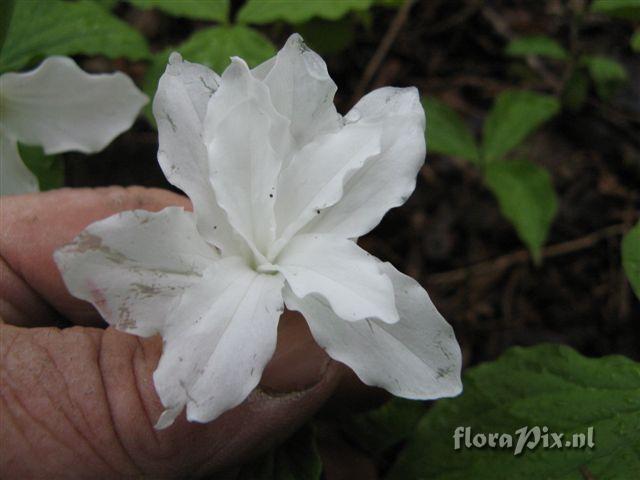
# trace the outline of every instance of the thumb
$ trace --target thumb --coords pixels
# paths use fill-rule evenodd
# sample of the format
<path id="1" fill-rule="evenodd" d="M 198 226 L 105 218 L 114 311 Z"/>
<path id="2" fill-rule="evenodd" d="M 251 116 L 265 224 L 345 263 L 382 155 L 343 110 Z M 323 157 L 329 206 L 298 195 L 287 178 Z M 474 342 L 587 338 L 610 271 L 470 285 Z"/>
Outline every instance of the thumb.
<path id="1" fill-rule="evenodd" d="M 163 478 L 196 476 L 233 466 L 266 449 L 273 443 L 283 439 L 314 413 L 332 393 L 343 371 L 314 344 L 304 323 L 290 315 L 281 322 L 276 353 L 263 378 L 262 387 L 255 390 L 244 403 L 208 424 L 188 423 L 182 414 L 171 428 L 157 432 L 153 426 L 163 408 L 155 392 L 152 377 L 161 353 L 162 345 L 158 337 L 143 339 L 108 328 L 104 330 L 89 327 L 24 329 L 8 325 L 0 325 L 0 401 L 0 443 L 4 446 L 0 461 L 0 470 L 5 478 L 123 478 L 145 476 Z"/>

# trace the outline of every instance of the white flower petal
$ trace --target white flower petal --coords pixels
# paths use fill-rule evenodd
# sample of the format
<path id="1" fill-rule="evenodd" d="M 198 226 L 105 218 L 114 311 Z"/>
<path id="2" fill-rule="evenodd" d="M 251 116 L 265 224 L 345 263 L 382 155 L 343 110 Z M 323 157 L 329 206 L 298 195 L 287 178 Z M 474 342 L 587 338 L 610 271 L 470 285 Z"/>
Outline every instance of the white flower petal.
<path id="1" fill-rule="evenodd" d="M 24 73 L 6 73 L 0 77 L 0 90 L 3 102 L 3 121 L 6 127 L 17 140 L 24 143 L 42 145 L 47 155 L 73 150 L 88 153 L 96 152 L 102 149 L 118 135 L 131 127 L 141 108 L 149 99 L 138 90 L 129 77 L 121 73 L 90 75 L 79 68 L 72 59 L 64 57 L 49 57 L 35 70 Z"/>
<path id="2" fill-rule="evenodd" d="M 277 180 L 282 164 L 282 152 L 287 150 L 288 125 L 286 119 L 276 112 L 270 102 L 268 89 L 253 76 L 243 61 L 236 58 L 223 74 L 220 88 L 212 98 L 208 106 L 205 130 L 205 138 L 208 146 L 210 177 L 220 207 L 226 211 L 230 223 L 252 248 L 258 258 L 265 252 L 275 237 L 275 220 L 273 210 L 276 194 Z"/>
<path id="3" fill-rule="evenodd" d="M 259 80 L 263 81 L 272 69 L 276 62 L 278 56 L 274 56 L 255 67 L 251 71 L 254 77 Z"/>
<path id="4" fill-rule="evenodd" d="M 184 292 L 200 281 L 203 271 L 219 258 L 215 249 L 203 240 L 196 228 L 194 215 L 177 207 L 170 207 L 156 213 L 139 210 L 123 212 L 90 225 L 70 244 L 56 251 L 54 257 L 68 289 L 74 296 L 93 303 L 106 321 L 122 330 L 144 336 L 152 335 L 162 330 L 173 309 L 177 307 Z"/>
<path id="5" fill-rule="evenodd" d="M 254 70 L 256 76 L 263 79 L 270 90 L 273 103 L 278 111 L 291 121 L 291 132 L 298 146 L 303 146 L 320 134 L 336 131 L 340 126 L 340 117 L 335 108 L 333 101 L 337 87 L 329 75 L 325 63 L 320 56 L 308 48 L 299 34 L 292 34 L 283 48 L 278 52 L 275 62 L 266 62 Z"/>
<path id="6" fill-rule="evenodd" d="M 20 157 L 16 141 L 12 138 L 5 134 L 4 130 L 0 128 L 0 195 L 13 195 L 34 192 L 39 190 L 38 182 L 35 176 L 26 166 Z"/>
<path id="7" fill-rule="evenodd" d="M 339 234 L 347 238 L 357 238 L 367 233 L 377 225 L 388 210 L 403 204 L 415 188 L 416 177 L 424 162 L 426 150 L 424 132 L 425 118 L 417 90 L 413 88 L 398 88 L 386 87 L 374 91 L 363 97 L 345 118 L 360 123 L 379 124 L 382 129 L 382 148 L 378 155 L 367 160 L 363 167 L 352 175 L 345 185 L 343 197 L 336 205 L 324 211 L 306 227 L 304 231 L 322 232 Z"/>
<path id="8" fill-rule="evenodd" d="M 164 351 L 154 377 L 156 389 L 166 409 L 155 428 L 163 428 L 170 425 L 186 404 L 187 418 L 192 421 L 207 422 L 242 402 L 257 385 L 265 365 L 273 355 L 276 345 L 278 319 L 283 309 L 282 291 L 283 279 L 281 275 L 261 275 L 252 270 L 238 257 L 228 257 L 219 261 L 206 271 L 202 280 L 197 286 L 186 291 L 180 307 L 173 313 L 174 321 L 163 333 Z"/>
<path id="9" fill-rule="evenodd" d="M 312 295 L 301 299 L 285 288 L 285 300 L 287 308 L 301 312 L 307 320 L 315 340 L 324 348 L 331 357 L 349 366 L 365 384 L 384 388 L 394 395 L 412 399 L 432 399 L 458 395 L 462 389 L 460 376 L 461 364 L 461 353 L 452 329 L 438 312 L 424 289 L 411 278 L 399 272 L 387 262 L 380 267 L 392 280 L 396 294 L 396 303 L 400 316 L 399 323 L 387 324 L 374 319 L 354 322 L 346 322 L 335 315 L 330 307 L 318 296 Z"/>
<path id="10" fill-rule="evenodd" d="M 183 61 L 179 54 L 173 52 L 165 72 L 160 79 L 153 105 L 154 116 L 157 122 L 159 138 L 158 160 L 168 180 L 187 194 L 193 203 L 199 229 L 208 240 L 230 255 L 238 252 L 240 240 L 236 238 L 224 212 L 217 203 L 209 177 L 207 150 L 202 138 L 204 117 L 209 99 L 218 88 L 221 78 L 208 68 L 201 65 Z"/>
<path id="11" fill-rule="evenodd" d="M 376 125 L 355 124 L 346 126 L 338 132 L 322 136 L 306 146 L 295 155 L 289 166 L 282 170 L 278 184 L 278 195 L 275 207 L 277 230 L 277 241 L 271 246 L 268 256 L 273 259 L 290 239 L 302 228 L 325 209 L 332 206 L 342 198 L 344 184 L 367 160 L 380 153 L 380 128 Z M 358 214 L 354 212 L 354 219 Z"/>
<path id="12" fill-rule="evenodd" d="M 220 80 L 220 87 L 211 98 L 207 106 L 207 112 L 204 123 L 204 138 L 207 145 L 218 135 L 218 127 L 225 121 L 227 116 L 241 103 L 251 100 L 257 104 L 264 115 L 266 115 L 271 123 L 269 138 L 271 146 L 281 158 L 287 157 L 290 153 L 293 140 L 289 131 L 289 120 L 280 114 L 273 106 L 269 90 L 265 84 L 254 76 L 245 61 L 238 57 L 232 57 L 231 63 L 224 72 Z"/>
<path id="13" fill-rule="evenodd" d="M 313 294 L 318 294 L 326 299 L 337 316 L 345 320 L 354 321 L 370 318 L 377 318 L 384 322 L 391 323 L 398 321 L 398 314 L 395 304 L 393 286 L 387 275 L 379 270 L 379 261 L 360 248 L 353 242 L 336 236 L 307 234 L 294 237 L 277 259 L 278 270 L 283 274 L 293 292 L 300 298 Z"/>

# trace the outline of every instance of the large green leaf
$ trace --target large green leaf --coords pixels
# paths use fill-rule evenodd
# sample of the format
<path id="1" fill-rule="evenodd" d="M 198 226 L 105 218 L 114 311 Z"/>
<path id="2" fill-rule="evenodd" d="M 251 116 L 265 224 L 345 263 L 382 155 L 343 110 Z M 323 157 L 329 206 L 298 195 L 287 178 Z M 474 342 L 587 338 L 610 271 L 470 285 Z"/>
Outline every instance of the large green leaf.
<path id="1" fill-rule="evenodd" d="M 2 15 L 0 15 L 0 51 L 1 51 L 5 40 L 15 4 L 15 0 L 2 0 Z"/>
<path id="2" fill-rule="evenodd" d="M 591 5 L 591 11 L 596 12 L 604 13 L 608 15 L 614 16 L 630 20 L 640 20 L 640 0 L 594 0 Z"/>
<path id="3" fill-rule="evenodd" d="M 47 156 L 41 147 L 37 146 L 28 146 L 19 144 L 19 150 L 21 158 L 25 164 L 38 180 L 40 190 L 45 191 L 53 189 L 60 188 L 64 185 L 64 161 L 60 156 L 54 155 Z"/>
<path id="4" fill-rule="evenodd" d="M 91 55 L 99 54 L 112 58 L 125 57 L 133 59 L 147 58 L 150 54 L 145 40 L 140 33 L 113 16 L 101 6 L 89 0 L 81 0 L 77 2 L 65 2 L 58 0 L 17 0 L 5 43 L 0 54 L 0 71 L 18 70 L 26 66 L 33 60 L 43 56 L 84 54 Z"/>
<path id="5" fill-rule="evenodd" d="M 427 117 L 427 124 L 426 131 L 428 151 L 450 156 L 463 158 L 477 164 L 479 160 L 479 153 L 474 139 L 470 131 L 456 112 L 445 104 L 433 98 L 428 97 L 423 99 L 423 103 Z"/>
<path id="6" fill-rule="evenodd" d="M 304 37 L 306 44 L 315 51 L 322 55 L 339 53 L 347 48 L 353 41 L 355 33 L 356 27 L 355 23 L 349 18 L 345 18 L 333 21 L 315 18 L 305 23 L 296 26 L 296 30 L 300 35 Z"/>
<path id="7" fill-rule="evenodd" d="M 506 91 L 499 95 L 484 124 L 483 139 L 483 152 L 484 160 L 488 162 L 494 161 L 503 157 L 510 151 L 521 143 L 526 137 L 559 112 L 560 106 L 558 100 L 554 97 L 529 91 Z"/>
<path id="8" fill-rule="evenodd" d="M 116 6 L 119 1 L 120 0 L 90 0 L 99 5 L 103 8 L 107 10 L 111 10 Z"/>
<path id="9" fill-rule="evenodd" d="M 373 3 L 373 0 L 248 0 L 238 15 L 238 21 L 247 23 L 262 24 L 271 23 L 275 21 L 283 21 L 293 24 L 303 23 L 315 17 L 331 20 L 336 20 L 353 10 L 361 11 L 368 10 Z"/>
<path id="10" fill-rule="evenodd" d="M 256 461 L 242 467 L 234 478 L 238 480 L 319 480 L 322 472 L 322 463 L 316 447 L 314 430 L 309 425 L 298 432 L 278 448 L 274 449 Z"/>
<path id="11" fill-rule="evenodd" d="M 557 204 L 556 195 L 549 175 L 547 171 L 526 160 L 496 161 L 487 165 L 484 171 L 486 183 L 498 200 L 502 213 L 513 225 L 521 239 L 529 249 L 535 261 L 539 263 L 541 256 L 541 249 L 546 240 L 551 223 L 557 211 Z"/>
<path id="12" fill-rule="evenodd" d="M 409 437 L 427 410 L 423 402 L 394 398 L 375 410 L 351 416 L 342 423 L 341 428 L 347 437 L 365 451 L 377 455 L 394 446 Z"/>
<path id="13" fill-rule="evenodd" d="M 537 55 L 559 60 L 566 60 L 568 57 L 568 53 L 558 42 L 551 38 L 546 36 L 528 36 L 515 39 L 510 42 L 506 48 L 506 54 L 513 56 L 520 56 Z"/>
<path id="14" fill-rule="evenodd" d="M 229 0 L 183 0 L 179 1 L 175 0 L 127 0 L 134 6 L 141 9 L 147 9 L 156 8 L 172 16 L 183 17 L 195 19 L 210 20 L 221 22 L 226 22 L 229 14 Z"/>
<path id="15" fill-rule="evenodd" d="M 467 372 L 463 381 L 465 390 L 459 398 L 438 401 L 421 422 L 388 476 L 390 480 L 420 479 L 425 480 L 511 480 L 515 479 L 600 480 L 627 480 L 640 478 L 640 364 L 618 355 L 597 359 L 586 358 L 566 346 L 542 345 L 530 348 L 513 348 L 496 361 L 475 367 Z M 515 456 L 513 448 L 467 448 L 463 437 L 459 449 L 454 449 L 454 434 L 459 427 L 470 427 L 471 437 L 479 433 L 511 434 L 514 448 L 517 441 L 516 431 L 524 427 L 533 428 L 537 426 L 543 431 L 565 434 L 560 448 L 544 448 L 541 443 L 533 450 L 525 447 L 520 455 Z M 569 448 L 566 441 L 573 443 L 573 434 L 583 434 L 586 443 L 589 427 L 593 427 L 594 448 Z"/>
<path id="16" fill-rule="evenodd" d="M 628 75 L 624 67 L 618 62 L 611 58 L 603 56 L 583 56 L 581 61 L 587 68 L 592 79 L 593 79 L 598 95 L 605 100 L 610 98 L 615 92 L 619 88 L 628 81 Z"/>
<path id="17" fill-rule="evenodd" d="M 640 221 L 623 237 L 621 248 L 622 252 L 622 264 L 628 279 L 637 297 L 640 298 Z"/>
<path id="18" fill-rule="evenodd" d="M 272 43 L 260 33 L 253 29 L 242 25 L 234 26 L 220 26 L 199 30 L 183 43 L 155 55 L 151 65 L 146 73 L 143 90 L 151 99 L 155 94 L 159 78 L 165 70 L 170 53 L 177 50 L 185 60 L 205 65 L 220 74 L 229 65 L 231 56 L 238 56 L 242 58 L 252 67 L 275 55 L 276 50 Z M 145 115 L 153 122 L 150 103 L 145 109 Z"/>

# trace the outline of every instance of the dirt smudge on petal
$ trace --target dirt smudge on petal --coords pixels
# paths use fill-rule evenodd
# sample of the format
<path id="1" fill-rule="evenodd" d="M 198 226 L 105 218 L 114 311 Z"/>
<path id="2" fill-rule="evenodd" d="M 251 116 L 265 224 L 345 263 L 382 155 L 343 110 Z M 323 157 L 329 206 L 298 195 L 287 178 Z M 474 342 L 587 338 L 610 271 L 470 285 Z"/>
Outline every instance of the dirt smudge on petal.
<path id="1" fill-rule="evenodd" d="M 104 245 L 102 238 L 98 236 L 85 231 L 77 236 L 74 246 L 74 250 L 78 253 L 95 252 L 99 252 L 103 254 L 105 258 L 114 263 L 119 264 L 125 263 L 128 260 L 126 256 L 119 252 L 111 248 Z"/>
<path id="2" fill-rule="evenodd" d="M 80 253 L 84 253 L 91 250 L 99 250 L 102 246 L 102 238 L 84 231 L 85 232 L 80 233 L 76 239 L 75 246 L 75 250 Z"/>
<path id="3" fill-rule="evenodd" d="M 104 294 L 103 295 L 103 290 L 90 280 L 87 280 L 87 285 L 89 292 L 91 296 L 91 301 L 95 306 L 104 318 L 111 318 L 112 312 L 108 305 L 107 300 Z"/>

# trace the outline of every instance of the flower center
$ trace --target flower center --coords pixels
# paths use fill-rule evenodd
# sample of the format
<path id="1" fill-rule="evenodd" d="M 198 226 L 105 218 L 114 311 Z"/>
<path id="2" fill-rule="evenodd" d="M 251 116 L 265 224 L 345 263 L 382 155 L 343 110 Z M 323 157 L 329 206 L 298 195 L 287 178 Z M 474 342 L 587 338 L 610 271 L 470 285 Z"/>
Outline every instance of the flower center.
<path id="1" fill-rule="evenodd" d="M 276 266 L 271 263 L 267 262 L 268 263 L 263 263 L 257 266 L 256 270 L 258 273 L 269 274 L 274 274 L 278 273 L 278 270 Z"/>

